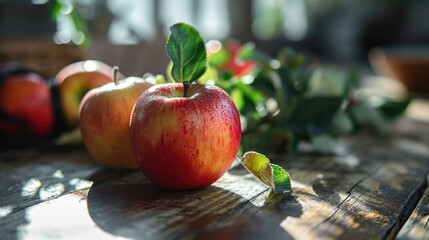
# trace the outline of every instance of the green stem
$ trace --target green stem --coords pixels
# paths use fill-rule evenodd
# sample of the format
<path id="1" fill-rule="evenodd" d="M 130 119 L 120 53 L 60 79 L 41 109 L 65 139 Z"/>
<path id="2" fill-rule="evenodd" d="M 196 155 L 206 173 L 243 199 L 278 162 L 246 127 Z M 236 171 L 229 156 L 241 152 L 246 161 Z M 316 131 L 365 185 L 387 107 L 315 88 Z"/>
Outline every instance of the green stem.
<path id="1" fill-rule="evenodd" d="M 117 75 L 119 71 L 119 67 L 118 66 L 114 66 L 112 70 L 113 74 L 113 81 L 116 86 L 118 84 Z"/>
<path id="2" fill-rule="evenodd" d="M 183 96 L 184 97 L 186 98 L 188 95 L 188 91 L 190 84 L 190 82 L 188 81 L 184 81 L 183 84 L 184 93 Z"/>

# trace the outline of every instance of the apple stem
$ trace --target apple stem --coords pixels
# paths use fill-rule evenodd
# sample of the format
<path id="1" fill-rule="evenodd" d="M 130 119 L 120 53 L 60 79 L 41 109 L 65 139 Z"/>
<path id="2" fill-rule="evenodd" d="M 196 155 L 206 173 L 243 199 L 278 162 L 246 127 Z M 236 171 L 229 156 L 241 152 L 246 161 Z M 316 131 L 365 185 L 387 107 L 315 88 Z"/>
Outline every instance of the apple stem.
<path id="1" fill-rule="evenodd" d="M 183 97 L 185 97 L 185 99 L 188 95 L 188 88 L 189 90 L 190 83 L 189 81 L 185 81 L 183 82 L 184 92 Z"/>
<path id="2" fill-rule="evenodd" d="M 118 66 L 114 66 L 112 72 L 113 70 L 113 81 L 116 86 L 118 83 L 117 75 L 119 71 L 119 67 Z"/>

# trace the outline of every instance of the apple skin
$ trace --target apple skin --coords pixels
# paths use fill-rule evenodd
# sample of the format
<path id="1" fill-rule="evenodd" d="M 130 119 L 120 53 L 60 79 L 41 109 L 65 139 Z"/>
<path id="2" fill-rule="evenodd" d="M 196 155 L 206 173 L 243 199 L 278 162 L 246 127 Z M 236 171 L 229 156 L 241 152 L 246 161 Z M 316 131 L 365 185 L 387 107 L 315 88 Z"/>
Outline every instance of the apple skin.
<path id="1" fill-rule="evenodd" d="M 63 116 L 64 126 L 65 130 L 69 130 L 78 126 L 78 111 L 81 101 L 87 92 L 92 89 L 106 84 L 112 82 L 112 74 L 113 68 L 105 63 L 95 60 L 85 60 L 68 65 L 58 72 L 55 78 L 55 81 L 58 87 Z M 122 79 L 125 77 L 120 73 L 118 73 L 118 79 Z"/>
<path id="2" fill-rule="evenodd" d="M 141 78 L 135 77 L 129 77 L 117 83 L 112 82 L 100 87 L 90 90 L 83 98 L 79 108 L 79 125 L 83 141 L 87 149 L 96 161 L 102 165 L 112 168 L 123 169 L 138 169 L 131 145 L 130 132 L 130 117 L 132 109 L 138 97 L 152 85 Z"/>
<path id="3" fill-rule="evenodd" d="M 131 116 L 131 137 L 132 145 L 137 162 L 144 175 L 153 183 L 164 188 L 176 190 L 202 188 L 210 185 L 220 178 L 230 167 L 238 151 L 241 138 L 241 128 L 239 114 L 234 104 L 227 93 L 219 87 L 207 85 L 193 84 L 189 86 L 188 98 L 183 97 L 183 84 L 172 83 L 154 86 L 142 94 L 136 103 Z"/>
<path id="4" fill-rule="evenodd" d="M 4 119 L 0 119 L 0 135 L 10 137 L 9 141 L 32 141 L 38 139 L 45 138 L 49 136 L 54 127 L 55 121 L 50 88 L 48 83 L 41 75 L 29 71 L 28 73 L 16 74 L 11 75 L 4 79 L 0 85 L 0 111 L 8 116 L 8 120 Z"/>

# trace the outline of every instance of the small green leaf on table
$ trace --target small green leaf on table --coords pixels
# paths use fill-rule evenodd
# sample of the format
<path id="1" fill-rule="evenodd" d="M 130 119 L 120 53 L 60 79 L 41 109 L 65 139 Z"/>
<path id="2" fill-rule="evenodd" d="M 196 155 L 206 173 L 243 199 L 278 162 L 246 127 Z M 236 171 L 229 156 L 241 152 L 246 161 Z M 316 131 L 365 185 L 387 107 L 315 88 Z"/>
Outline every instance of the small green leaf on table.
<path id="1" fill-rule="evenodd" d="M 250 151 L 245 153 L 240 161 L 242 165 L 260 181 L 273 189 L 274 193 L 288 193 L 292 191 L 290 177 L 288 173 L 281 167 L 275 164 L 270 163 L 270 161 L 265 155 L 252 151 Z"/>

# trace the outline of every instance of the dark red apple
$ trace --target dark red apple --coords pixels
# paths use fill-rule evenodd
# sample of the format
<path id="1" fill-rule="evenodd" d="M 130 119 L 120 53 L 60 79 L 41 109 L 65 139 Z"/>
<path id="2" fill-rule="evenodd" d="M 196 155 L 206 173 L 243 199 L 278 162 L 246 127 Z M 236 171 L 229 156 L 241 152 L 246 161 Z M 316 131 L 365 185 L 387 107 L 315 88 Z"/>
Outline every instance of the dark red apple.
<path id="1" fill-rule="evenodd" d="M 54 127 L 54 113 L 52 104 L 50 87 L 47 81 L 40 75 L 17 65 L 14 65 L 12 70 L 6 70 L 10 72 L 1 79 L 0 84 L 0 134 L 2 139 L 10 137 L 9 141 L 30 140 L 34 140 L 47 137 L 51 134 Z"/>

